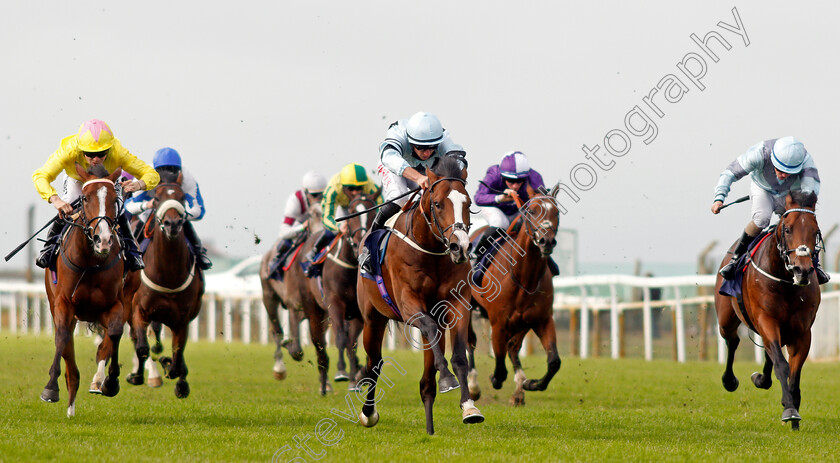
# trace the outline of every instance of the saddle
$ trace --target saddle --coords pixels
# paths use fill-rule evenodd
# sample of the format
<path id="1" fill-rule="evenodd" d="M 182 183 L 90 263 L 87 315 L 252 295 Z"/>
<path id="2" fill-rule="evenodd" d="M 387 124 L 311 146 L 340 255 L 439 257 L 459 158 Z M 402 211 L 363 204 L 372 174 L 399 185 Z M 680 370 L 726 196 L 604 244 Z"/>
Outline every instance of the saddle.
<path id="1" fill-rule="evenodd" d="M 291 268 L 292 263 L 302 248 L 305 241 L 305 236 L 303 240 L 299 238 L 288 247 L 276 260 L 269 269 L 269 278 L 274 280 L 283 281 L 285 272 Z"/>
<path id="2" fill-rule="evenodd" d="M 748 247 L 747 251 L 741 256 L 736 263 L 736 270 L 735 277 L 731 280 L 724 279 L 723 283 L 719 290 L 719 294 L 736 298 L 740 310 L 750 329 L 756 331 L 746 312 L 745 306 L 743 302 L 742 291 L 743 276 L 745 272 L 762 242 L 772 234 L 775 230 L 776 225 L 774 224 L 755 237 Z"/>

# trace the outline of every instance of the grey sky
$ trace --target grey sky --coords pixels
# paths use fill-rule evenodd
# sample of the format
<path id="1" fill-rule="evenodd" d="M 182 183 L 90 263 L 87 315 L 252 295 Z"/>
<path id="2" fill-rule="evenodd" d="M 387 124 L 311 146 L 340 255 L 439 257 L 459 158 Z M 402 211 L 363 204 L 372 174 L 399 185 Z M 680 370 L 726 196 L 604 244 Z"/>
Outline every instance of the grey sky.
<path id="1" fill-rule="evenodd" d="M 840 209 L 828 206 L 837 195 L 835 180 L 840 163 L 835 153 L 838 98 L 835 56 L 840 33 L 834 23 L 840 8 L 835 2 L 741 2 L 537 2 L 275 2 L 39 2 L 36 15 L 30 2 L 10 1 L 0 3 L 0 107 L 0 153 L 4 162 L 2 248 L 3 256 L 25 238 L 25 210 L 36 202 L 38 223 L 46 222 L 55 210 L 37 197 L 30 175 L 86 118 L 104 119 L 131 152 L 150 162 L 155 150 L 166 145 L 177 149 L 201 185 L 208 213 L 196 227 L 205 240 L 238 256 L 264 252 L 277 234 L 285 197 L 298 187 L 301 174 L 314 167 L 330 177 L 349 161 L 375 168 L 378 146 L 390 122 L 421 110 L 436 113 L 453 136 L 469 152 L 471 193 L 487 167 L 511 149 L 523 150 L 548 183 L 569 182 L 570 169 L 586 160 L 580 146 L 602 145 L 606 132 L 623 127 L 625 114 L 639 104 L 656 123 L 659 135 L 648 145 L 633 135 L 631 149 L 607 173 L 597 168 L 598 182 L 588 191 L 578 191 L 580 202 L 564 201 L 569 210 L 560 226 L 579 229 L 581 261 L 623 261 L 694 262 L 697 251 L 712 239 L 731 244 L 749 219 L 748 205 L 735 206 L 714 217 L 709 211 L 718 174 L 738 155 L 760 140 L 794 134 L 814 156 L 823 182 L 818 217 L 824 231 L 840 220 Z M 720 62 L 708 60 L 703 92 L 691 84 L 676 66 L 688 52 L 701 53 L 689 34 L 703 36 L 715 29 L 733 46 L 728 52 L 714 42 Z M 659 102 L 665 116 L 656 118 L 641 100 L 667 74 L 676 74 L 690 89 L 678 103 Z M 732 8 L 736 6 L 751 43 L 717 26 L 719 20 L 735 26 Z M 735 184 L 730 200 L 748 193 L 748 179 Z M 25 254 L 20 254 L 0 269 L 24 267 Z"/>

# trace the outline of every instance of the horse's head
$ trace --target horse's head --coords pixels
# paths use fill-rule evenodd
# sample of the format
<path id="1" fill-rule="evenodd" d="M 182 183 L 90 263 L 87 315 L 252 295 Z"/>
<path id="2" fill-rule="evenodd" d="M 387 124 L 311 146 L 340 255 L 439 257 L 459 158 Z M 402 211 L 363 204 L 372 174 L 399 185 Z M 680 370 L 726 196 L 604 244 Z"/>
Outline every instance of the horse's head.
<path id="1" fill-rule="evenodd" d="M 122 172 L 119 168 L 109 175 L 102 165 L 91 167 L 90 171 L 86 171 L 77 163 L 76 170 L 83 182 L 81 200 L 83 227 L 84 233 L 91 244 L 96 255 L 103 257 L 109 255 L 115 242 L 113 230 L 116 222 L 116 196 L 115 181 Z"/>
<path id="2" fill-rule="evenodd" d="M 469 208 L 471 204 L 471 200 L 466 190 L 466 171 L 457 159 L 452 157 L 442 157 L 433 168 L 427 170 L 430 186 L 420 199 L 424 211 L 429 211 L 427 220 L 434 236 L 444 244 L 453 262 L 457 264 L 467 262 L 469 245 L 468 230 L 470 226 Z"/>
<path id="3" fill-rule="evenodd" d="M 522 213 L 526 229 L 530 236 L 533 243 L 540 251 L 542 255 L 546 257 L 551 255 L 557 243 L 556 236 L 558 230 L 560 213 L 556 198 L 559 188 L 559 183 L 547 194 L 534 191 L 529 184 L 527 188 L 530 200 L 520 208 Z"/>
<path id="4" fill-rule="evenodd" d="M 154 211 L 154 218 L 149 220 L 156 220 L 166 239 L 173 240 L 180 236 L 186 219 L 186 210 L 184 204 L 186 195 L 182 187 L 182 173 L 169 175 L 167 171 L 161 178 L 161 183 L 156 186 L 153 203 Z"/>
<path id="5" fill-rule="evenodd" d="M 791 191 L 786 200 L 786 210 L 782 215 L 776 231 L 778 248 L 786 269 L 793 275 L 793 281 L 795 285 L 804 286 L 809 284 L 811 275 L 814 270 L 813 257 L 816 247 L 821 244 L 821 238 L 815 212 L 817 197 L 813 192 L 798 191 Z"/>
<path id="6" fill-rule="evenodd" d="M 348 232 L 347 237 L 356 255 L 358 255 L 358 253 L 362 239 L 371 225 L 373 211 L 347 219 Z M 350 202 L 347 209 L 349 214 L 356 213 L 369 209 L 375 206 L 375 199 L 363 194 L 354 199 Z"/>

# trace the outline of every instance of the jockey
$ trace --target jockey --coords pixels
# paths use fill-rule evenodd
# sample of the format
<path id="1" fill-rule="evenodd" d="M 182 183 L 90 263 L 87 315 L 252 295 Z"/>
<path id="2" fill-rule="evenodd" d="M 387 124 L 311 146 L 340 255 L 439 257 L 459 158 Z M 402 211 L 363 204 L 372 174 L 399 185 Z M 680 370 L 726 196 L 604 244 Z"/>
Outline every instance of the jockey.
<path id="1" fill-rule="evenodd" d="M 45 164 L 34 172 L 32 176 L 33 182 L 40 196 L 54 206 L 58 211 L 59 217 L 63 218 L 73 212 L 73 208 L 70 203 L 81 195 L 82 183 L 75 169 L 76 162 L 85 169 L 102 164 L 110 173 L 120 168 L 137 178 L 121 182 L 122 191 L 128 193 L 141 190 L 150 190 L 159 183 L 159 175 L 153 168 L 129 152 L 113 134 L 109 126 L 101 120 L 91 119 L 81 125 L 77 134 L 66 137 L 61 140 L 60 146 L 48 159 Z M 132 271 L 144 268 L 143 261 L 131 232 L 126 215 L 118 211 L 117 230 L 123 242 L 127 267 Z M 65 222 L 56 220 L 50 230 L 44 248 L 36 260 L 36 265 L 42 268 L 49 268 L 56 253 L 58 241 Z M 63 169 L 67 175 L 61 197 L 51 185 Z"/>
<path id="2" fill-rule="evenodd" d="M 527 190 L 528 184 L 535 191 L 545 186 L 541 175 L 535 170 L 530 168 L 527 158 L 521 151 L 512 151 L 504 155 L 498 165 L 491 166 L 479 186 L 474 198 L 476 204 L 481 207 L 482 216 L 487 220 L 488 226 L 473 250 L 473 259 L 479 259 L 491 241 L 499 237 L 502 231 L 510 225 L 511 221 L 519 212 L 518 208 L 513 197 L 516 193 L 525 203 L 530 199 Z"/>
<path id="3" fill-rule="evenodd" d="M 212 267 L 212 263 L 206 255 L 206 250 L 203 246 L 192 225 L 192 221 L 198 221 L 202 219 L 205 213 L 204 202 L 197 182 L 191 173 L 182 167 L 181 157 L 177 151 L 168 147 L 157 150 L 154 156 L 153 163 L 154 169 L 165 177 L 176 178 L 180 173 L 182 177 L 181 186 L 184 191 L 186 203 L 186 220 L 183 227 L 185 237 L 197 254 L 197 264 L 203 271 Z M 132 195 L 126 202 L 126 209 L 140 220 L 137 229 L 142 229 L 152 212 L 154 193 L 149 190 Z"/>
<path id="4" fill-rule="evenodd" d="M 338 206 L 346 208 L 352 200 L 363 194 L 370 196 L 378 196 L 379 188 L 368 176 L 363 166 L 355 163 L 351 163 L 344 166 L 339 173 L 332 177 L 327 186 L 321 199 L 322 219 L 325 230 L 304 258 L 308 261 L 313 262 L 317 254 L 336 236 L 337 232 L 347 233 L 349 230 L 346 222 L 337 223 L 335 217 Z M 306 270 L 307 276 L 311 276 L 315 266 L 311 265 Z M 377 202 L 382 202 L 378 197 Z"/>
<path id="5" fill-rule="evenodd" d="M 731 184 L 749 174 L 752 181 L 750 187 L 750 197 L 752 201 L 752 216 L 734 250 L 730 261 L 719 272 L 726 280 L 735 277 L 737 261 L 760 231 L 768 226 L 774 211 L 784 210 L 786 197 L 789 191 L 797 189 L 818 194 L 820 189 L 820 180 L 816 166 L 812 157 L 805 149 L 802 143 L 789 135 L 788 137 L 763 141 L 751 147 L 728 166 L 721 174 L 715 190 L 715 197 L 711 210 L 714 214 L 718 214 L 729 191 Z M 814 266 L 820 285 L 825 284 L 830 278 L 819 265 L 818 256 L 814 255 Z"/>
<path id="6" fill-rule="evenodd" d="M 442 156 L 453 156 L 459 158 L 463 168 L 467 167 L 464 148 L 453 142 L 448 132 L 444 130 L 439 120 L 435 115 L 423 112 L 419 112 L 408 118 L 392 123 L 387 130 L 385 139 L 380 145 L 380 162 L 377 167 L 377 171 L 382 178 L 383 193 L 385 205 L 379 208 L 371 226 L 371 232 L 383 227 L 385 222 L 399 210 L 408 201 L 407 197 L 389 202 L 416 187 L 429 188 L 430 184 L 425 172 Z M 368 250 L 363 246 L 358 260 L 367 271 L 367 262 Z"/>
<path id="7" fill-rule="evenodd" d="M 315 204 L 320 202 L 327 182 L 323 175 L 314 171 L 309 171 L 303 175 L 301 182 L 303 189 L 295 191 L 286 201 L 285 214 L 280 230 L 279 236 L 280 242 L 268 268 L 273 267 L 276 263 L 291 247 L 294 240 L 305 230 L 305 223 L 310 207 Z"/>

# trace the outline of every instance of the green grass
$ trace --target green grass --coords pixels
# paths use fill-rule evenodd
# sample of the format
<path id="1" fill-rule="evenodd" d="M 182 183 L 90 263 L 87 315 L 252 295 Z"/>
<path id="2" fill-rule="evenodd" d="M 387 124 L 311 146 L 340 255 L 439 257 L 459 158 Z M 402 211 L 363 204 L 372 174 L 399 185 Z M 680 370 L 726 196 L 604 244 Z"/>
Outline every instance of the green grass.
<path id="1" fill-rule="evenodd" d="M 646 461 L 836 461 L 840 456 L 840 364 L 806 364 L 802 384 L 802 430 L 795 433 L 781 423 L 780 389 L 776 381 L 770 391 L 756 390 L 748 378 L 757 365 L 743 361 L 735 366 L 742 385 L 735 393 L 726 393 L 720 383 L 722 366 L 715 363 L 592 359 L 564 358 L 562 368 L 547 391 L 526 393 L 526 407 L 514 408 L 507 404 L 512 391 L 512 373 L 501 391 L 492 390 L 487 379 L 494 361 L 484 353 L 477 359 L 484 396 L 477 403 L 487 420 L 481 425 L 461 425 L 457 392 L 437 396 L 435 407 L 436 436 L 425 435 L 424 415 L 417 388 L 423 358 L 418 353 L 398 352 L 392 355 L 409 371 L 405 378 L 394 372 L 389 375 L 395 382 L 377 406 L 382 418 L 376 427 L 368 429 L 330 414 L 332 408 L 345 410 L 345 383 L 334 384 L 336 394 L 318 397 L 313 352 L 310 348 L 300 364 L 288 359 L 289 377 L 281 383 L 271 377 L 272 350 L 270 346 L 198 342 L 187 346 L 192 395 L 180 401 L 173 394 L 174 381 L 167 380 L 161 389 L 131 386 L 121 379 L 121 393 L 112 399 L 85 393 L 94 371 L 94 348 L 89 338 L 77 337 L 77 354 L 83 379 L 74 419 L 66 418 L 67 394 L 62 375 L 60 403 L 50 405 L 39 400 L 52 356 L 53 340 L 47 337 L 2 335 L 0 339 L 3 364 L 0 376 L 0 461 L 58 460 L 63 461 L 269 461 L 284 444 L 291 447 L 282 462 L 300 455 L 306 462 L 315 460 L 296 448 L 294 438 L 309 435 L 312 450 L 323 453 L 322 461 Z M 338 442 L 326 447 L 315 440 L 315 426 L 325 418 L 335 419 L 337 427 L 328 435 Z M 544 357 L 536 356 L 523 360 L 528 377 L 539 377 L 544 371 Z M 128 340 L 123 339 L 121 357 L 124 366 L 131 366 Z"/>

